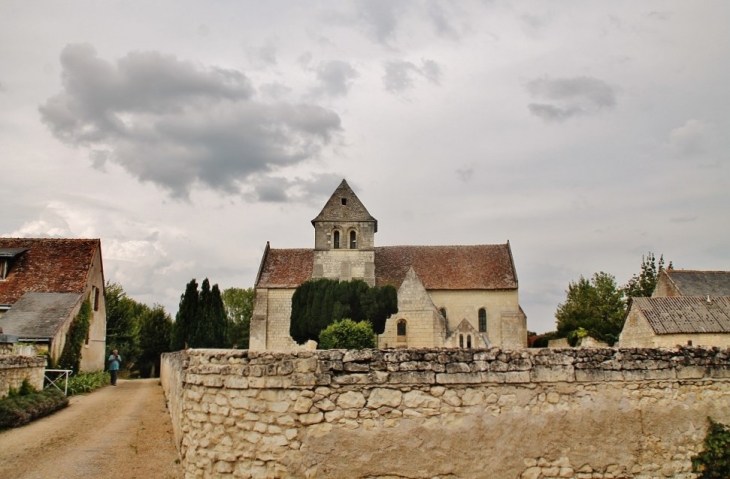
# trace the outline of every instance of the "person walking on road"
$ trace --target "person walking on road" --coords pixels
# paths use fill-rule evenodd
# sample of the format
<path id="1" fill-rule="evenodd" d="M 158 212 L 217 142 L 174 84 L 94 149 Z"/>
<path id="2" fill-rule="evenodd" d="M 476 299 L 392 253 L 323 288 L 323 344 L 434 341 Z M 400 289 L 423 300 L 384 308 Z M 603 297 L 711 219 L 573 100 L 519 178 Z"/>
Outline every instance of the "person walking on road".
<path id="1" fill-rule="evenodd" d="M 121 362 L 122 360 L 119 354 L 117 349 L 114 349 L 108 359 L 109 365 L 108 369 L 110 373 L 111 377 L 111 385 L 116 386 L 118 372 L 120 368 Z"/>

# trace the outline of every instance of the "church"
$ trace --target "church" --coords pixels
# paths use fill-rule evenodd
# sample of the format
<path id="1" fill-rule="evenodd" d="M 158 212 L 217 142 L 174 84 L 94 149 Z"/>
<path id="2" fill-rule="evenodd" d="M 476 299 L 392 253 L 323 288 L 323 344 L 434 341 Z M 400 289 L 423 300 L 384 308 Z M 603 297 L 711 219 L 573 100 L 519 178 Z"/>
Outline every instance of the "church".
<path id="1" fill-rule="evenodd" d="M 361 279 L 373 286 L 393 285 L 397 291 L 399 311 L 387 319 L 384 333 L 378 336 L 378 348 L 408 347 L 487 348 L 492 346 L 511 349 L 527 347 L 526 317 L 519 303 L 517 276 L 509 243 L 492 245 L 432 246 L 376 246 L 374 241 L 379 225 L 344 179 L 312 222 L 314 229 L 314 248 L 294 249 L 275 249 L 267 242 L 255 282 L 255 301 L 250 330 L 250 350 L 287 350 L 301 348 L 289 335 L 292 296 L 297 286 L 310 279 L 326 278 L 344 280 Z"/>

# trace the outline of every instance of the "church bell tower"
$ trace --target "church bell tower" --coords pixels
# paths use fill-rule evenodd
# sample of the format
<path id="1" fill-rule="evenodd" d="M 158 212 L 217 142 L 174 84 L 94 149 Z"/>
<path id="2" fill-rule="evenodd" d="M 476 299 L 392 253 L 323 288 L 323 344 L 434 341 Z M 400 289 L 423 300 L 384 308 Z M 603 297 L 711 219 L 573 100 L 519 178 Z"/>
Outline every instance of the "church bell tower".
<path id="1" fill-rule="evenodd" d="M 316 218 L 311 221 L 315 231 L 313 278 L 328 278 L 346 281 L 353 279 L 363 279 L 372 287 L 375 283 L 374 248 L 374 235 L 377 231 L 377 220 L 373 218 L 357 196 L 343 179 Z"/>

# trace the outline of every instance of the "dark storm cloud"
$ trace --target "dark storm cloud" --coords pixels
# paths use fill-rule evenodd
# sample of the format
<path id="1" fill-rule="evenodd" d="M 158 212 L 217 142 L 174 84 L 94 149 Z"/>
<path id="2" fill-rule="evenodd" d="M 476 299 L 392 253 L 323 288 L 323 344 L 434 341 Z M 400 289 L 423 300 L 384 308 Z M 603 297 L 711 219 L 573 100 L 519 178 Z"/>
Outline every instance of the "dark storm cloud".
<path id="1" fill-rule="evenodd" d="M 387 62 L 385 66 L 385 73 L 383 77 L 383 83 L 386 90 L 395 93 L 401 93 L 414 87 L 417 78 L 424 78 L 435 84 L 439 84 L 442 73 L 440 65 L 435 61 L 424 59 L 420 67 L 409 61 L 399 60 Z"/>
<path id="2" fill-rule="evenodd" d="M 353 80 L 359 76 L 358 72 L 347 62 L 336 60 L 322 63 L 317 68 L 316 73 L 319 85 L 315 90 L 316 93 L 323 93 L 332 96 L 345 96 L 348 92 Z"/>
<path id="3" fill-rule="evenodd" d="M 255 201 L 280 203 L 292 201 L 318 201 L 323 197 L 330 195 L 342 179 L 340 175 L 328 173 L 316 175 L 311 178 L 298 178 L 290 179 L 279 177 L 268 177 L 256 182 L 252 191 L 246 195 L 250 200 Z"/>
<path id="4" fill-rule="evenodd" d="M 541 103 L 532 103 L 528 105 L 529 110 L 535 115 L 546 121 L 563 121 L 575 116 L 596 113 L 601 110 L 613 108 L 616 104 L 616 93 L 613 87 L 601 80 L 586 76 L 570 78 L 543 78 L 534 80 L 527 84 L 527 90 L 534 97 L 546 101 Z"/>
<path id="5" fill-rule="evenodd" d="M 69 45 L 62 51 L 63 90 L 38 108 L 43 120 L 56 137 L 70 144 L 90 148 L 93 164 L 101 168 L 107 160 L 116 163 L 140 180 L 149 181 L 166 189 L 175 197 L 186 197 L 193 186 L 198 185 L 229 193 L 237 193 L 243 183 L 262 177 L 280 167 L 296 164 L 314 156 L 340 130 L 340 119 L 336 113 L 315 105 L 283 103 L 264 103 L 253 99 L 254 89 L 247 77 L 239 71 L 204 67 L 155 52 L 132 52 L 113 64 L 97 57 L 95 50 L 90 45 Z"/>

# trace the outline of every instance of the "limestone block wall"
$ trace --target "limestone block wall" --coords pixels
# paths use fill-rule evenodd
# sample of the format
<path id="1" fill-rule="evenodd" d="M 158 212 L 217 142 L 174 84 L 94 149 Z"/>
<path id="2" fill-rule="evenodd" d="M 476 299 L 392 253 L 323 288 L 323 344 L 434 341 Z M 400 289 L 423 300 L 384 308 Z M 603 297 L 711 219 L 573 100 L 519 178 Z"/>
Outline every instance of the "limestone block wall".
<path id="1" fill-rule="evenodd" d="M 10 387 L 19 388 L 25 378 L 26 379 L 38 390 L 43 388 L 44 373 L 46 364 L 46 358 L 37 356 L 21 356 L 4 354 L 0 356 L 0 398 L 7 396 Z"/>
<path id="2" fill-rule="evenodd" d="M 179 381 L 163 381 L 180 441 L 180 454 L 186 477 L 419 478 L 652 478 L 661 477 L 692 478 L 690 458 L 698 451 L 707 428 L 707 417 L 730 424 L 730 351 L 717 349 L 552 349 L 511 351 L 493 348 L 486 350 L 441 349 L 399 350 L 260 352 L 240 350 L 192 350 L 163 356 L 163 377 L 170 378 L 179 373 Z"/>

